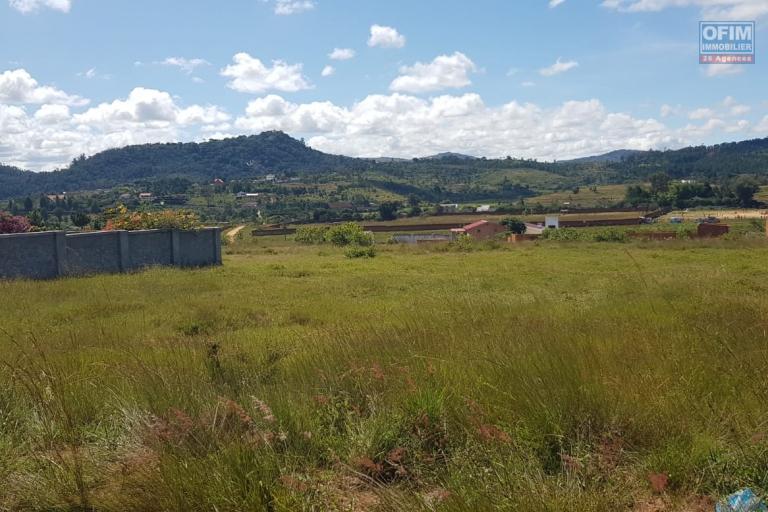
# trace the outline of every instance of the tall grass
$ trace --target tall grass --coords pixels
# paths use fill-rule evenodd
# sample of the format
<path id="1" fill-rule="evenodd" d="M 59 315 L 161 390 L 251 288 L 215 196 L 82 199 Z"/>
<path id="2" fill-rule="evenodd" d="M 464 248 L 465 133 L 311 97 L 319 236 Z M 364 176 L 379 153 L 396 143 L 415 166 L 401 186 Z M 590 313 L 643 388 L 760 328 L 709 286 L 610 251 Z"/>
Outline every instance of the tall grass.
<path id="1" fill-rule="evenodd" d="M 759 241 L 541 245 L 469 253 L 383 247 L 375 259 L 348 260 L 339 249 L 301 247 L 263 240 L 251 245 L 243 241 L 221 268 L 196 271 L 159 269 L 137 274 L 42 282 L 0 283 L 0 303 L 5 313 L 0 339 L 0 480 L 0 510 L 584 510 L 640 510 L 649 503 L 682 510 L 745 486 L 768 493 L 768 360 L 764 261 L 768 248 Z"/>

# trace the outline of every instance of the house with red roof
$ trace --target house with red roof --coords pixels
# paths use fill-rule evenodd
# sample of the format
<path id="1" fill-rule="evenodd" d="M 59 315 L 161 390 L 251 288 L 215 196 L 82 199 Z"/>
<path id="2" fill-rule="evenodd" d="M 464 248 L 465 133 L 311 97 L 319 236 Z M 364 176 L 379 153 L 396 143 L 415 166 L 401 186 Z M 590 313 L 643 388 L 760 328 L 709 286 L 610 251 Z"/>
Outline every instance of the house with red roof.
<path id="1" fill-rule="evenodd" d="M 494 222 L 490 222 L 486 220 L 480 220 L 464 226 L 460 228 L 455 228 L 451 230 L 452 235 L 454 238 L 464 234 L 468 235 L 477 240 L 485 240 L 494 238 L 498 234 L 506 232 L 506 228 L 500 224 Z"/>

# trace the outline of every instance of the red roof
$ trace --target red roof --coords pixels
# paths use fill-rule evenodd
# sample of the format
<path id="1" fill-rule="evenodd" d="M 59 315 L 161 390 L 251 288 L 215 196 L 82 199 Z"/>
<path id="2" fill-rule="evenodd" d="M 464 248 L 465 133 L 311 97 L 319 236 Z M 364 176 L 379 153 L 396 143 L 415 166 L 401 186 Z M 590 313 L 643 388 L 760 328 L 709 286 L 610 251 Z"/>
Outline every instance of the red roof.
<path id="1" fill-rule="evenodd" d="M 460 229 L 466 230 L 469 230 L 488 224 L 488 220 L 480 220 L 464 226 Z"/>

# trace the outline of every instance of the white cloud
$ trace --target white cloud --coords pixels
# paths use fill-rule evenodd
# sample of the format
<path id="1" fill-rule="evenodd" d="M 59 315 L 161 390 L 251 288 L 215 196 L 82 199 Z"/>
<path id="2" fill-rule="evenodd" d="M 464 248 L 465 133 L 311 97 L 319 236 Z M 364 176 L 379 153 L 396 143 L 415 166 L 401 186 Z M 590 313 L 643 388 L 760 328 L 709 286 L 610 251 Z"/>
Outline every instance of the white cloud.
<path id="1" fill-rule="evenodd" d="M 704 70 L 704 74 L 709 77 L 717 77 L 741 74 L 744 72 L 744 65 L 736 64 L 711 64 L 705 66 Z"/>
<path id="2" fill-rule="evenodd" d="M 316 2 L 313 0 L 276 0 L 275 3 L 274 10 L 275 14 L 282 15 L 291 15 L 313 10 L 316 6 Z"/>
<path id="3" fill-rule="evenodd" d="M 723 20 L 727 19 L 736 20 L 752 20 L 768 14 L 768 3 L 764 0 L 604 0 L 602 5 L 607 8 L 614 9 L 624 12 L 654 12 L 673 7 L 688 7 L 693 6 L 701 8 L 703 17 L 711 19 Z"/>
<path id="4" fill-rule="evenodd" d="M 762 118 L 762 120 L 754 127 L 754 131 L 762 136 L 768 136 L 768 116 L 766 116 Z"/>
<path id="5" fill-rule="evenodd" d="M 54 124 L 70 119 L 70 111 L 68 106 L 64 105 L 55 105 L 47 104 L 42 106 L 34 113 L 34 119 L 44 124 Z"/>
<path id="6" fill-rule="evenodd" d="M 322 69 L 321 76 L 325 77 L 329 77 L 335 74 L 335 69 L 333 66 L 327 65 Z"/>
<path id="7" fill-rule="evenodd" d="M 532 81 L 525 81 L 520 84 L 521 86 L 526 88 L 535 87 L 536 83 Z"/>
<path id="8" fill-rule="evenodd" d="M 171 124 L 202 124 L 219 123 L 229 120 L 229 115 L 222 111 L 217 107 L 203 107 L 196 105 L 186 108 L 180 108 L 168 92 L 138 87 L 133 89 L 126 100 L 116 100 L 110 103 L 103 103 L 80 114 L 76 114 L 73 118 L 76 123 L 88 125 L 96 125 L 106 129 L 133 124 L 142 124 L 159 127 Z"/>
<path id="9" fill-rule="evenodd" d="M 662 118 L 666 118 L 672 116 L 676 116 L 680 114 L 681 110 L 681 106 L 673 106 L 665 104 L 660 107 L 660 114 Z"/>
<path id="10" fill-rule="evenodd" d="M 497 107 L 487 107 L 479 95 L 471 93 L 456 96 L 448 95 L 427 99 L 397 93 L 389 95 L 372 95 L 348 108 L 328 102 L 292 103 L 275 94 L 250 101 L 245 114 L 236 120 L 235 128 L 255 132 L 276 129 L 308 136 L 310 145 L 324 151 L 355 156 L 381 156 L 410 157 L 444 151 L 459 151 L 477 155 L 498 156 L 512 155 L 525 158 L 560 159 L 594 154 L 620 148 L 643 149 L 684 145 L 687 141 L 686 134 L 669 128 L 654 119 L 639 119 L 623 113 L 611 113 L 597 100 L 565 102 L 557 108 L 545 109 L 533 104 L 513 102 Z"/>
<path id="11" fill-rule="evenodd" d="M 4 71 L 0 76 L 0 103 L 23 104 L 42 104 L 47 103 L 80 106 L 87 104 L 88 100 L 75 95 L 70 95 L 60 90 L 50 86 L 42 86 L 24 69 Z"/>
<path id="12" fill-rule="evenodd" d="M 272 66 L 268 67 L 260 60 L 251 56 L 247 53 L 238 53 L 233 58 L 234 64 L 228 66 L 221 71 L 221 76 L 232 78 L 227 86 L 239 92 L 254 93 L 260 93 L 272 90 L 294 92 L 312 88 L 311 84 L 302 74 L 303 64 L 289 64 L 280 60 L 273 61 Z"/>
<path id="13" fill-rule="evenodd" d="M 47 8 L 63 12 L 69 12 L 71 8 L 71 0 L 9 0 L 9 5 L 20 12 L 26 14 L 35 12 L 41 9 Z"/>
<path id="14" fill-rule="evenodd" d="M 189 59 L 182 57 L 169 57 L 164 60 L 156 63 L 157 64 L 178 68 L 187 74 L 192 74 L 198 66 L 210 65 L 210 63 L 204 59 L 196 58 Z"/>
<path id="15" fill-rule="evenodd" d="M 709 119 L 715 116 L 715 112 L 709 108 L 699 108 L 689 113 L 689 119 L 694 120 L 698 120 Z"/>
<path id="16" fill-rule="evenodd" d="M 549 6 L 550 8 L 554 8 L 564 3 L 566 1 L 564 0 L 550 0 L 549 2 Z"/>
<path id="17" fill-rule="evenodd" d="M 25 168 L 37 170 L 47 170 L 64 166 L 80 153 L 91 154 L 114 147 L 151 142 L 169 142 L 200 138 L 202 133 L 216 129 L 230 128 L 229 124 L 230 116 L 219 107 L 194 105 L 183 107 L 167 92 L 136 87 L 127 98 L 104 103 L 88 109 L 81 113 L 72 113 L 67 105 L 55 104 L 44 104 L 31 115 L 21 106 L 0 104 L 0 131 L 3 135 L 0 145 L 0 161 Z"/>
<path id="18" fill-rule="evenodd" d="M 570 61 L 562 61 L 562 58 L 559 57 L 554 64 L 548 67 L 540 69 L 539 73 L 543 76 L 549 77 L 566 72 L 574 68 L 578 67 L 578 62 L 572 60 Z"/>
<path id="19" fill-rule="evenodd" d="M 96 79 L 101 79 L 108 80 L 112 78 L 112 76 L 108 74 L 102 74 L 97 71 L 96 68 L 91 68 L 83 72 L 77 72 L 77 76 L 85 78 L 89 80 Z"/>
<path id="20" fill-rule="evenodd" d="M 355 57 L 356 53 L 355 50 L 348 48 L 335 48 L 332 52 L 328 54 L 328 57 L 333 60 L 349 60 Z"/>
<path id="21" fill-rule="evenodd" d="M 401 48 L 405 46 L 406 42 L 406 38 L 402 35 L 394 28 L 386 26 L 372 25 L 370 29 L 370 36 L 368 42 L 368 46 L 372 47 L 393 48 Z"/>
<path id="22" fill-rule="evenodd" d="M 472 84 L 468 74 L 476 71 L 477 67 L 467 56 L 460 52 L 456 52 L 451 55 L 441 55 L 437 57 L 430 63 L 416 63 L 412 66 L 405 66 L 400 69 L 400 75 L 390 85 L 391 91 L 418 93 L 433 91 L 449 88 L 461 88 Z"/>

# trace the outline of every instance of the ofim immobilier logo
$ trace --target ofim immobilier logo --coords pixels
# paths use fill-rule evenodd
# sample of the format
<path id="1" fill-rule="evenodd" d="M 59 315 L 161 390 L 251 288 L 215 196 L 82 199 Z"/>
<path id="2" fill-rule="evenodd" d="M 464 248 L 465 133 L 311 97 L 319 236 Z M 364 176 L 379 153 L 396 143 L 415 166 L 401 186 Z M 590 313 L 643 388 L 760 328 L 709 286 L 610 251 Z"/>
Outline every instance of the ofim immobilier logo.
<path id="1" fill-rule="evenodd" d="M 700 64 L 755 64 L 755 22 L 732 22 L 704 21 L 700 24 Z"/>

